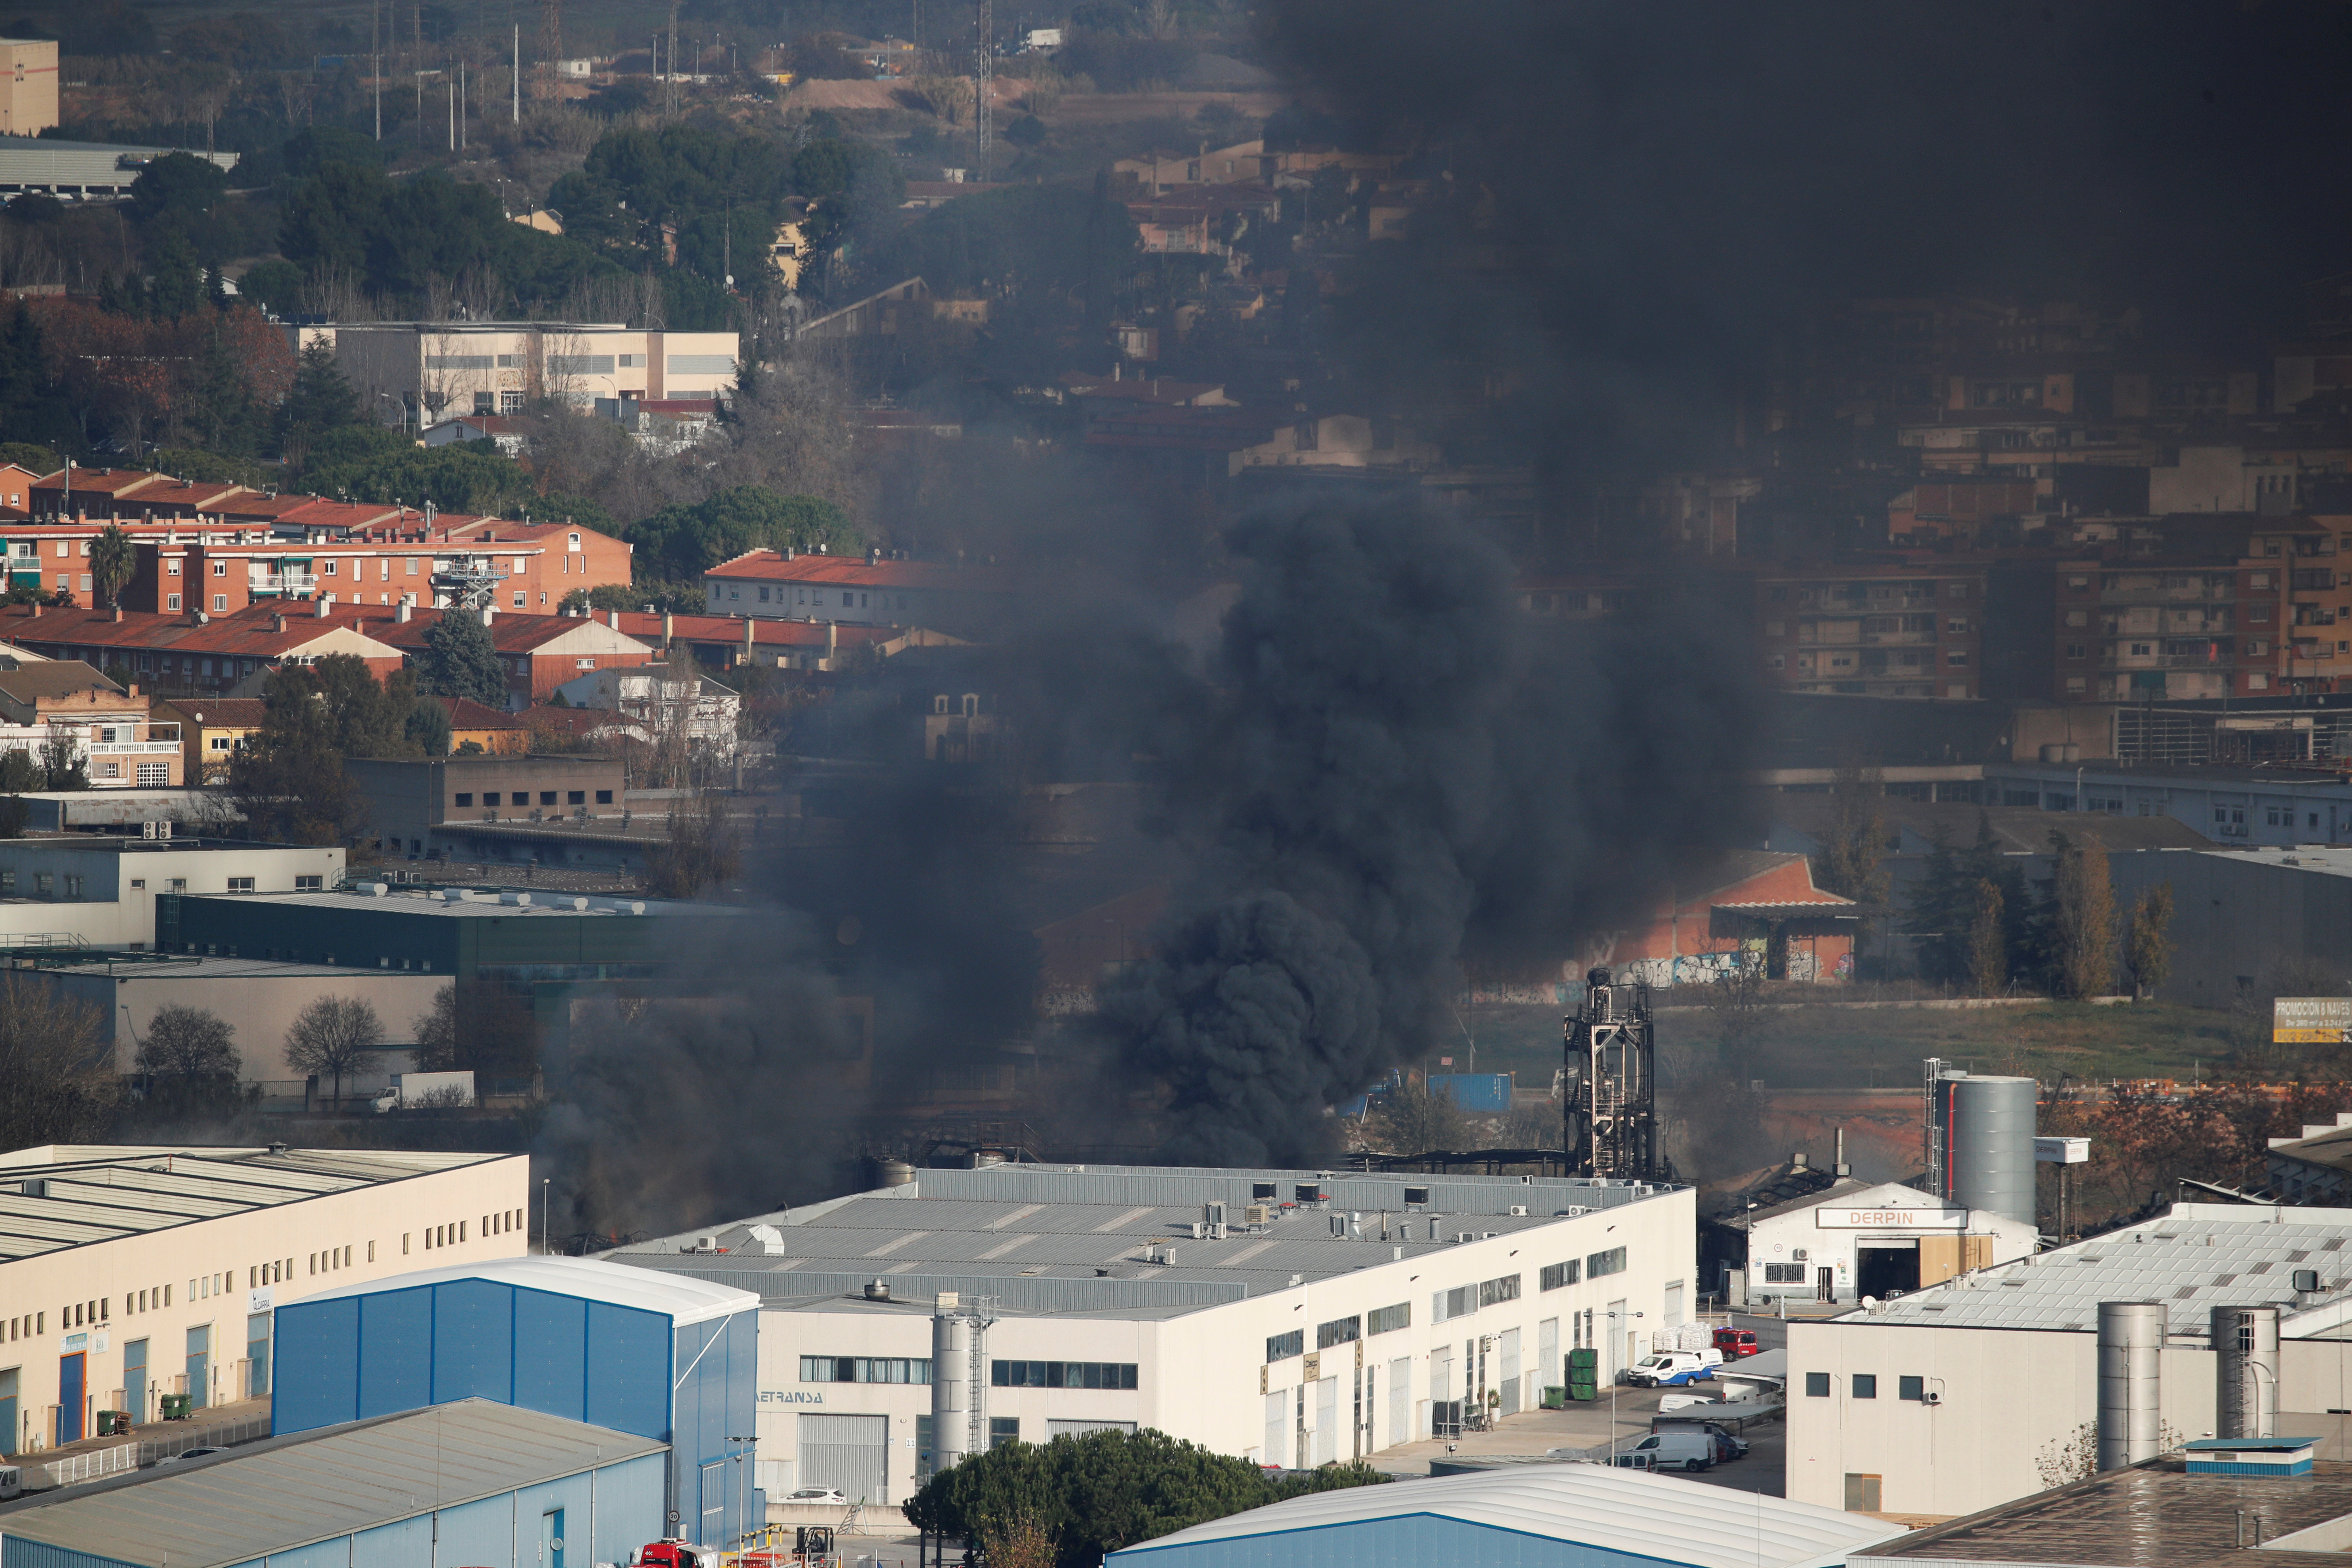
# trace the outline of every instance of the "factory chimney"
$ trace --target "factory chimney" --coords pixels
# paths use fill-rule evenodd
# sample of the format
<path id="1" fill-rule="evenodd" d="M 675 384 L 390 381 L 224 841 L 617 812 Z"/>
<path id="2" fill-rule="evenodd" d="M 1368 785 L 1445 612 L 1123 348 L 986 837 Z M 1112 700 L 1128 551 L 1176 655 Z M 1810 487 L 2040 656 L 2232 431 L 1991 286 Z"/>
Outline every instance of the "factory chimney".
<path id="1" fill-rule="evenodd" d="M 2099 1303 L 2097 1349 L 2097 1469 L 2104 1473 L 2156 1458 L 2161 1450 L 2160 1363 L 2167 1326 L 2166 1307 L 2158 1301 L 2116 1301 Z"/>

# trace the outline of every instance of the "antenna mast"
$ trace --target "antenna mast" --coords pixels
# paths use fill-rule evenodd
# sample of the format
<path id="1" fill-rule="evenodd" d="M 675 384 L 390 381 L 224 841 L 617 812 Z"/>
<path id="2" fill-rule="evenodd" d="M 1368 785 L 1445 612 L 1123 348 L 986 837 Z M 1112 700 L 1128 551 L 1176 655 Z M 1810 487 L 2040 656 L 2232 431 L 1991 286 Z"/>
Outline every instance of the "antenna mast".
<path id="1" fill-rule="evenodd" d="M 559 66 L 562 51 L 561 15 L 562 0 L 542 0 L 541 48 L 545 82 L 541 97 L 551 100 L 560 97 Z"/>

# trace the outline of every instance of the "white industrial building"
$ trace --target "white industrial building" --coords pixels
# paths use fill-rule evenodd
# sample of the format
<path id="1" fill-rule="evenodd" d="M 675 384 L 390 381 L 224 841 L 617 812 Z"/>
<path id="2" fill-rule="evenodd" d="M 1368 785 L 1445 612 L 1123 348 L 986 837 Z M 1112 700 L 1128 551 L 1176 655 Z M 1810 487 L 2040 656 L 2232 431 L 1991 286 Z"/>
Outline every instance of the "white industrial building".
<path id="1" fill-rule="evenodd" d="M 1742 1225 L 1748 1235 L 1747 1300 L 1751 1302 L 1791 1300 L 1854 1302 L 1865 1297 L 1884 1299 L 1948 1280 L 1960 1273 L 2032 1257 L 2038 1244 L 2035 1226 L 1988 1210 L 1972 1208 L 1896 1183 L 1868 1184 L 1843 1177 L 1827 1189 L 1747 1215 Z"/>
<path id="2" fill-rule="evenodd" d="M 1689 1188 L 1555 1178 L 1005 1164 L 977 1169 L 905 1171 L 903 1184 L 607 1254 L 618 1261 L 757 1291 L 762 1300 L 758 1436 L 764 1489 L 774 1498 L 796 1486 L 830 1485 L 873 1503 L 899 1503 L 921 1484 L 932 1455 L 1103 1427 L 1150 1427 L 1266 1465 L 1308 1466 L 1364 1456 L 1448 1428 L 1475 1408 L 1513 1415 L 1563 1382 L 1566 1352 L 1594 1345 L 1610 1374 L 1647 1351 L 1652 1331 L 1684 1322 L 1695 1304 L 1695 1207 Z M 934 1387 L 935 1338 L 956 1348 Z"/>
<path id="3" fill-rule="evenodd" d="M 274 1306 L 321 1289 L 400 1274 L 431 1263 L 514 1257 L 526 1251 L 529 1159 L 524 1155 L 239 1147 L 51 1146 L 0 1154 L 0 1449 L 21 1455 L 94 1435 L 99 1410 L 125 1411 L 141 1423 L 156 1418 L 162 1394 L 185 1394 L 198 1409 L 266 1394 Z"/>
<path id="4" fill-rule="evenodd" d="M 2161 1217 L 2039 1256 L 1977 1271 L 1877 1306 L 1827 1320 L 1790 1321 L 1786 1496 L 1826 1506 L 1950 1516 L 1969 1513 L 2042 1490 L 2097 1430 L 2101 1304 L 2151 1303 L 2163 1321 L 2148 1344 L 2150 1421 L 2165 1448 L 2217 1430 L 2217 1374 L 2209 1330 L 2215 1308 L 2275 1308 L 2280 1357 L 2272 1386 L 2277 1432 L 2322 1436 L 2326 1458 L 2342 1457 L 2352 1403 L 2352 1210 L 2182 1203 Z"/>
<path id="5" fill-rule="evenodd" d="M 277 846 L 230 840 L 134 837 L 96 834 L 0 840 L 0 949 L 150 948 L 155 941 L 156 900 L 169 894 L 288 893 L 334 889 L 345 870 L 346 854 L 341 847 Z"/>

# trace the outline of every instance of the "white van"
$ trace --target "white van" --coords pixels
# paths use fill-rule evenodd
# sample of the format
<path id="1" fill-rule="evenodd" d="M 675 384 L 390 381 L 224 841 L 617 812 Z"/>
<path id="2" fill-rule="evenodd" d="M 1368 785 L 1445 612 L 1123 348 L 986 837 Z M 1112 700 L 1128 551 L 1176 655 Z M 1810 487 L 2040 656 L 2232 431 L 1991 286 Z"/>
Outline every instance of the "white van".
<path id="1" fill-rule="evenodd" d="M 1711 1347 L 1704 1350 L 1664 1352 L 1646 1356 L 1626 1371 L 1626 1381 L 1638 1386 L 1683 1386 L 1696 1381 L 1711 1380 L 1722 1362 L 1721 1352 Z"/>
<path id="2" fill-rule="evenodd" d="M 14 1499 L 23 1493 L 23 1472 L 18 1466 L 0 1465 L 0 1500 Z"/>
<path id="3" fill-rule="evenodd" d="M 1654 1433 L 1636 1443 L 1632 1452 L 1650 1455 L 1652 1468 L 1658 1470 L 1676 1468 L 1696 1472 L 1709 1469 L 1716 1460 L 1716 1446 L 1712 1436 L 1703 1428 L 1694 1427 L 1687 1430 L 1670 1430 Z"/>

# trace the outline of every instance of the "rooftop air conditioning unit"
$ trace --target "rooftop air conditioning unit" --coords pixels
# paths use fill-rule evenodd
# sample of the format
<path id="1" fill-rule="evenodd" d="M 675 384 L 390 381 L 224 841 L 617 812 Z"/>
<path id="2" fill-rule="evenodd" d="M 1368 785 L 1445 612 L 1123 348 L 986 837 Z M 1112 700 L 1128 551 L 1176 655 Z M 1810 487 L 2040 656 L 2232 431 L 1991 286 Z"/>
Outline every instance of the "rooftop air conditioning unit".
<path id="1" fill-rule="evenodd" d="M 1457 1245 L 1469 1243 L 1479 1238 L 1475 1232 L 1457 1232 L 1455 1236 L 1455 1241 Z"/>
<path id="2" fill-rule="evenodd" d="M 1580 1217 L 1592 1211 L 1586 1205 L 1570 1205 L 1558 1212 L 1561 1217 Z"/>
<path id="3" fill-rule="evenodd" d="M 1244 1208 L 1244 1222 L 1253 1225 L 1263 1225 L 1270 1223 L 1273 1216 L 1273 1206 L 1265 1204 L 1251 1204 Z"/>
<path id="4" fill-rule="evenodd" d="M 1187 1228 L 1189 1236 L 1193 1239 L 1204 1239 L 1208 1226 L 1203 1222 L 1194 1221 L 1190 1223 Z"/>
<path id="5" fill-rule="evenodd" d="M 1807 1248 L 1801 1247 L 1792 1248 L 1790 1255 L 1793 1261 L 1803 1262 L 1809 1260 L 1809 1252 Z"/>
<path id="6" fill-rule="evenodd" d="M 1517 1217 L 1524 1217 L 1528 1215 L 1529 1211 L 1528 1205 L 1514 1205 L 1509 1207 L 1508 1212 L 1511 1216 Z"/>

